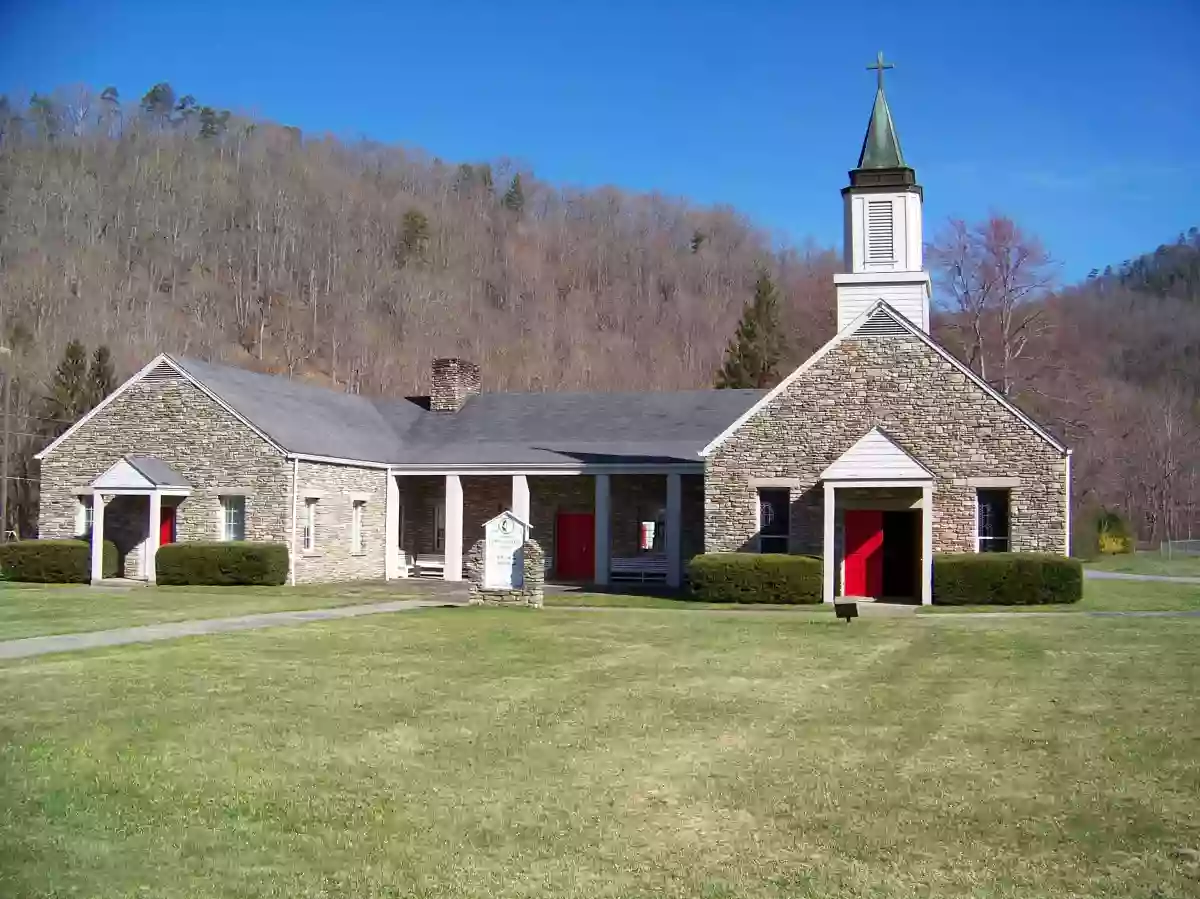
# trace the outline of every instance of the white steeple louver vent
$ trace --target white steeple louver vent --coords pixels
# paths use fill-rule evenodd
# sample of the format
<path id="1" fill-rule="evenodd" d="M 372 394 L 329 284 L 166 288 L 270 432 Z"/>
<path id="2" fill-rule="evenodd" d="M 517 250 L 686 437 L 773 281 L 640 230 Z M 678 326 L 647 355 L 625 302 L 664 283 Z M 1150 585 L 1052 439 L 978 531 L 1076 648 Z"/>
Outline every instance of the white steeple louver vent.
<path id="1" fill-rule="evenodd" d="M 856 336 L 869 337 L 881 337 L 902 336 L 907 332 L 903 325 L 888 312 L 881 309 L 869 317 L 855 332 Z"/>
<path id="2" fill-rule="evenodd" d="M 893 202 L 888 200 L 871 201 L 867 202 L 867 262 L 889 262 L 894 260 Z"/>
<path id="3" fill-rule="evenodd" d="M 181 380 L 182 376 L 173 366 L 164 361 L 160 363 L 140 378 L 140 382 L 151 384 L 160 384 L 169 383 Z"/>

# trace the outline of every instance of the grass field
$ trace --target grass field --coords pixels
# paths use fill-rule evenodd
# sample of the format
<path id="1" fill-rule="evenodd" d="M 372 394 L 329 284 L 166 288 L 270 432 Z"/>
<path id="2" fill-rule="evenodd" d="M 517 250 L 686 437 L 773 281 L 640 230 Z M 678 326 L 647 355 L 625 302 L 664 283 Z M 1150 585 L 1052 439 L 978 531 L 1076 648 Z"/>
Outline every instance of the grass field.
<path id="1" fill-rule="evenodd" d="M 1199 620 L 923 616 L 862 620 L 849 627 L 808 614 L 685 614 L 460 609 L 423 612 L 34 659 L 0 665 L 0 896 L 307 897 L 702 897 L 1195 896 L 1200 890 Z"/>
<path id="2" fill-rule="evenodd" d="M 1099 570 L 1125 573 L 1159 575 L 1182 577 L 1200 577 L 1200 556 L 1176 556 L 1169 558 L 1157 552 L 1140 552 L 1133 554 L 1122 554 L 1102 557 L 1094 561 L 1085 563 L 1085 567 Z"/>
<path id="3" fill-rule="evenodd" d="M 96 589 L 80 586 L 36 586 L 0 582 L 0 640 L 186 620 L 237 616 L 250 613 L 320 608 L 404 598 L 403 587 L 370 584 L 309 587 L 217 588 L 160 588 Z"/>

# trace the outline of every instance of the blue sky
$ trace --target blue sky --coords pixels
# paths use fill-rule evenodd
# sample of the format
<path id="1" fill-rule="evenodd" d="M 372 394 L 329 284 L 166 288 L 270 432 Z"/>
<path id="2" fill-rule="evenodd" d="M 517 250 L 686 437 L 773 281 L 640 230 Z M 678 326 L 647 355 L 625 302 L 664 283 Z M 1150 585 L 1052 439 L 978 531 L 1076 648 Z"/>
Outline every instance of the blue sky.
<path id="1" fill-rule="evenodd" d="M 834 245 L 840 241 L 840 191 L 855 160 L 871 104 L 875 76 L 864 68 L 881 48 L 896 64 L 887 90 L 907 158 L 926 190 L 928 229 L 952 215 L 973 218 L 1002 210 L 1042 237 L 1069 279 L 1149 249 L 1200 222 L 1200 72 L 1194 46 L 1200 31 L 1200 4 L 1192 0 L 1097 0 L 874 2 L 589 2 L 536 0 L 361 3 L 183 2 L 0 0 L 0 92 L 20 95 L 68 84 L 115 85 L 130 100 L 161 80 L 201 101 L 321 132 L 415 145 L 453 162 L 511 156 L 554 183 L 578 185 L 610 184 L 735 206 L 783 239 Z"/>

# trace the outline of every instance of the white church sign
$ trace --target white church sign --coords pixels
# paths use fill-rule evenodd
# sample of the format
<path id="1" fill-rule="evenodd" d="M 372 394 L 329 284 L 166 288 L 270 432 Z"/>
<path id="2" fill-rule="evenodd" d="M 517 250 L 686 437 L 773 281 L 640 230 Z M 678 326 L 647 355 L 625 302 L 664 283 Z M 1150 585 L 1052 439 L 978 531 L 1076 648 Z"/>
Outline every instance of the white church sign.
<path id="1" fill-rule="evenodd" d="M 485 543 L 483 589 L 517 589 L 523 586 L 523 546 L 529 530 L 528 525 L 508 510 L 485 523 Z"/>

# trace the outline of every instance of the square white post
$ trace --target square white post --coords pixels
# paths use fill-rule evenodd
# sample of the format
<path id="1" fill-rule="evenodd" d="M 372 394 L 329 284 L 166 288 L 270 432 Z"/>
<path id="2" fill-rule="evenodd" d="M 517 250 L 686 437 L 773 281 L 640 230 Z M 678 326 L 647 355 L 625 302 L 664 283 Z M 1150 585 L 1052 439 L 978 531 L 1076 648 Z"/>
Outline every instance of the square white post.
<path id="1" fill-rule="evenodd" d="M 594 582 L 599 585 L 609 584 L 610 566 L 610 529 L 611 493 L 610 476 L 606 474 L 597 474 L 594 479 L 595 485 L 594 516 L 594 564 Z"/>
<path id="2" fill-rule="evenodd" d="M 530 517 L 530 493 L 527 475 L 512 475 L 512 493 L 511 510 L 515 516 L 528 525 L 532 525 Z"/>
<path id="3" fill-rule="evenodd" d="M 921 593 L 921 604 L 926 605 L 932 605 L 933 551 L 933 489 L 931 484 L 927 484 L 922 487 L 922 551 L 921 570 L 922 574 Z"/>
<path id="4" fill-rule="evenodd" d="M 444 579 L 450 581 L 461 581 L 463 577 L 463 493 L 460 475 L 450 474 L 445 476 L 445 537 L 444 548 L 445 556 Z"/>
<path id="5" fill-rule="evenodd" d="M 156 490 L 149 494 L 149 530 L 145 546 L 146 560 L 144 572 L 147 582 L 152 584 L 156 582 L 156 555 L 160 545 L 161 507 L 161 494 Z"/>
<path id="6" fill-rule="evenodd" d="M 386 472 L 385 497 L 385 579 L 395 579 L 399 574 L 398 557 L 399 551 L 400 523 L 400 501 L 398 481 L 396 476 L 389 468 Z"/>
<path id="7" fill-rule="evenodd" d="M 682 535 L 681 531 L 682 505 L 681 474 L 671 472 L 667 475 L 666 506 L 666 530 L 665 541 L 667 560 L 667 573 L 666 582 L 668 587 L 677 588 L 682 585 Z"/>
<path id="8" fill-rule="evenodd" d="M 823 562 L 823 601 L 827 603 L 835 602 L 835 546 L 836 538 L 835 489 L 832 483 L 826 482 L 824 486 L 824 532 L 822 558 Z"/>
<path id="9" fill-rule="evenodd" d="M 91 551 L 91 583 L 99 583 L 103 578 L 103 549 L 104 537 L 105 497 L 98 492 L 93 494 L 93 522 L 91 538 L 92 542 Z"/>

